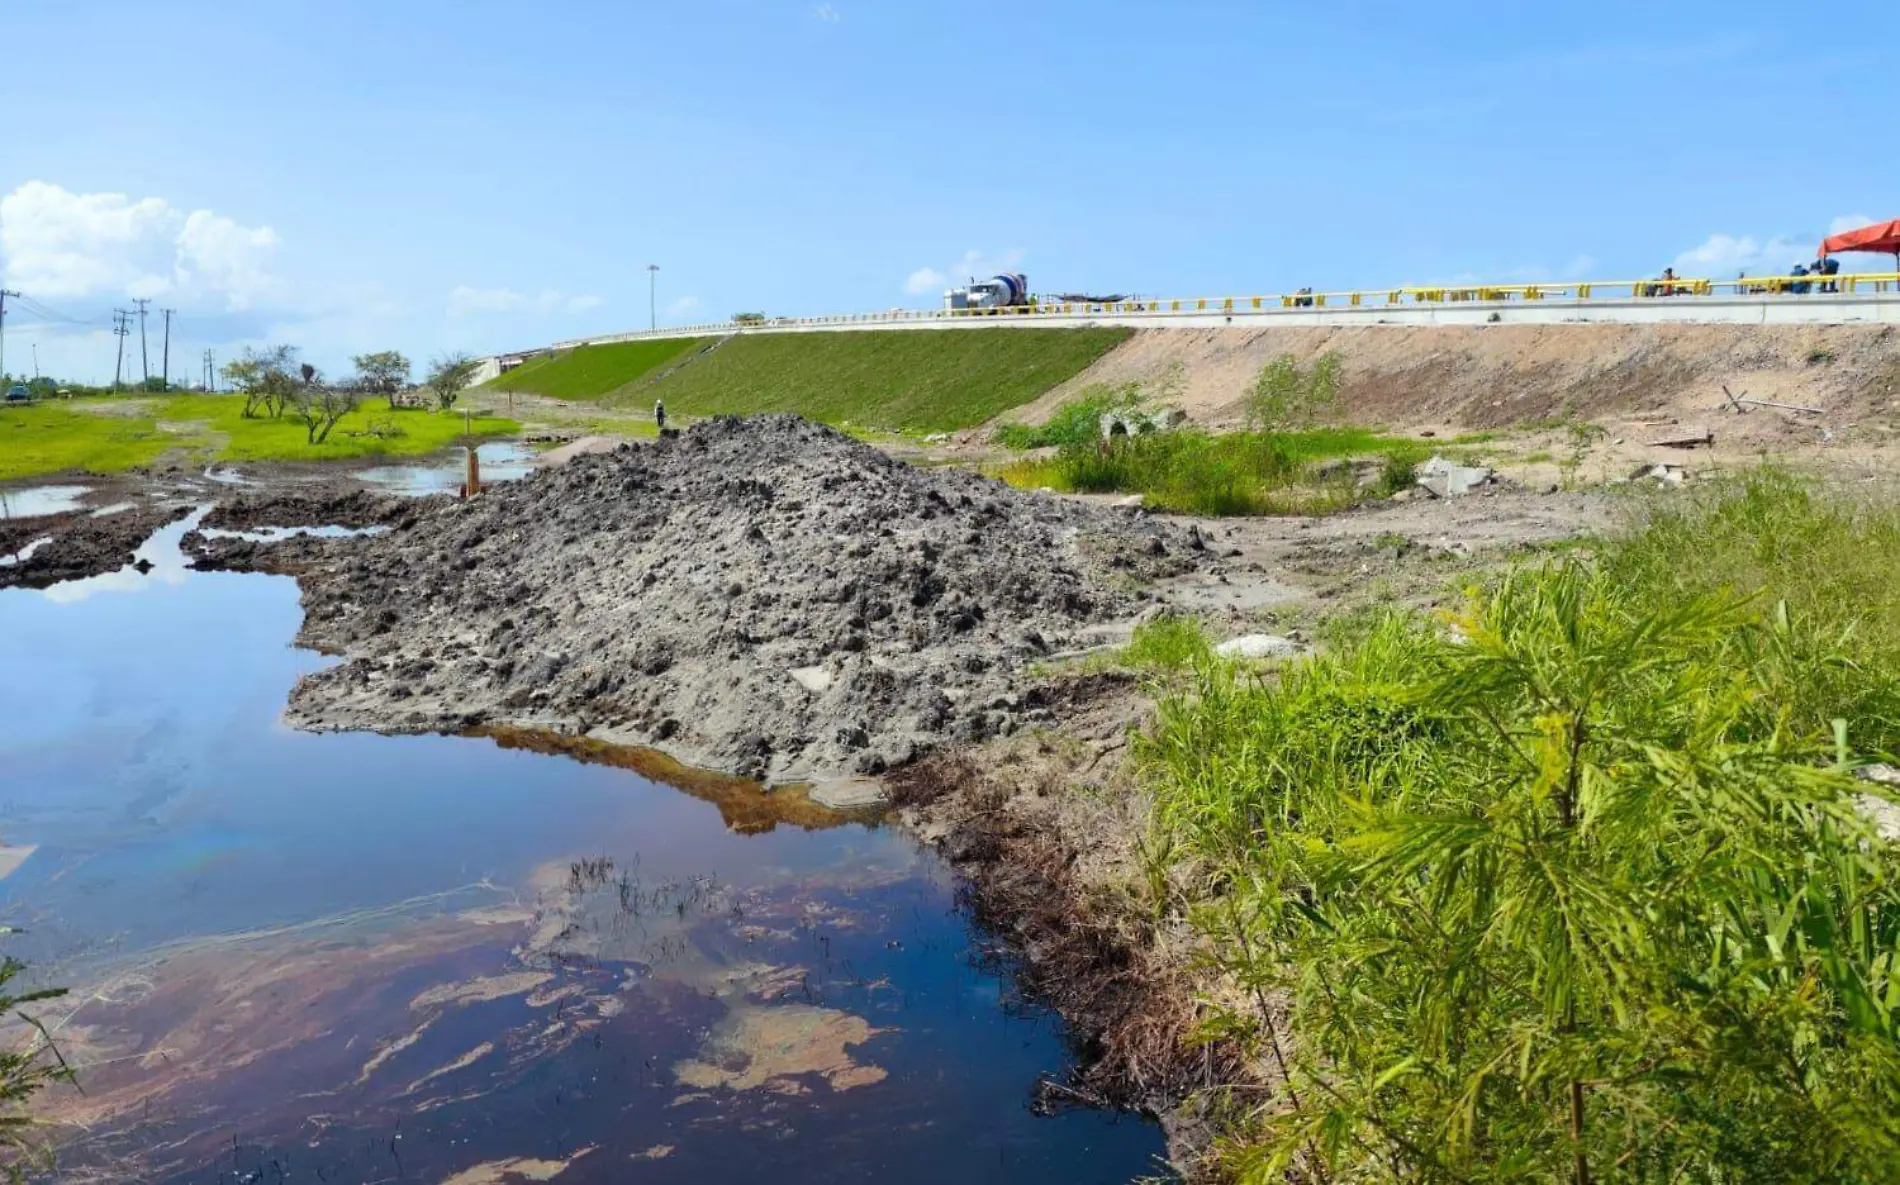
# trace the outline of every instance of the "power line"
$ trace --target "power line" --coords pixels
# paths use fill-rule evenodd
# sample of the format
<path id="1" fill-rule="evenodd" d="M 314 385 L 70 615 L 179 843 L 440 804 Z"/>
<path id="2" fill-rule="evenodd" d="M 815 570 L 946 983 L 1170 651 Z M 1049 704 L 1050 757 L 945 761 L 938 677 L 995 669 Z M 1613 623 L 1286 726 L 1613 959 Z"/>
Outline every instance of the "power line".
<path id="1" fill-rule="evenodd" d="M 146 325 L 147 308 L 150 298 L 135 298 L 133 302 L 138 306 L 137 313 L 139 320 L 139 329 L 141 341 L 142 384 L 149 382 L 149 361 L 147 352 Z"/>
<path id="2" fill-rule="evenodd" d="M 30 295 L 24 294 L 16 294 L 23 310 L 37 318 L 83 326 L 96 326 L 96 318 L 79 318 L 68 315 L 52 308 Z"/>
<path id="3" fill-rule="evenodd" d="M 129 323 L 133 313 L 127 310 L 113 309 L 114 319 L 113 333 L 119 338 L 115 366 L 114 390 L 120 389 L 122 382 L 122 369 L 125 338 L 130 332 Z"/>

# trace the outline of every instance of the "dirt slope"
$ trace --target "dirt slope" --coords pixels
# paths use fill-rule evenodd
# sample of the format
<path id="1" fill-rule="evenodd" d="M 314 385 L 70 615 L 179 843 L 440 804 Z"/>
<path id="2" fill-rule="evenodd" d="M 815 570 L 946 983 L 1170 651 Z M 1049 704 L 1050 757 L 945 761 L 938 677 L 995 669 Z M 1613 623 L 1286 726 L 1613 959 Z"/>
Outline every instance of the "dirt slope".
<path id="1" fill-rule="evenodd" d="M 1341 358 L 1345 418 L 1394 426 L 1489 428 L 1568 418 L 1600 419 L 1618 416 L 1705 417 L 1722 401 L 1721 386 L 1762 398 L 1823 408 L 1831 425 L 1890 418 L 1900 397 L 1900 330 L 1890 326 L 1574 325 L 1142 331 L 1091 367 L 1005 419 L 1038 422 L 1089 384 L 1157 379 L 1178 361 L 1185 369 L 1184 407 L 1195 421 L 1220 428 L 1243 420 L 1242 397 L 1261 368 L 1278 354 L 1291 353 L 1304 362 L 1333 351 Z M 1756 415 L 1747 428 L 1772 440 L 1780 420 Z"/>

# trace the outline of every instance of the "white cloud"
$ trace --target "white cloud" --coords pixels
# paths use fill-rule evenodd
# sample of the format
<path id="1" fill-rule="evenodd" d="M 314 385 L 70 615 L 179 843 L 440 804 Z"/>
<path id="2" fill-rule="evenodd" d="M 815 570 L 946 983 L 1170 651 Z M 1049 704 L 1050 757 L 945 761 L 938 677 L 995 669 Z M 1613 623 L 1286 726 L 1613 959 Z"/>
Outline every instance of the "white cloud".
<path id="1" fill-rule="evenodd" d="M 1733 273 L 1746 271 L 1752 274 L 1780 274 L 1797 262 L 1805 263 L 1815 257 L 1822 235 L 1809 234 L 1793 235 L 1780 234 L 1764 237 L 1715 233 L 1696 246 L 1678 254 L 1672 263 L 1684 275 L 1721 278 Z M 1867 225 L 1874 220 L 1865 215 L 1856 213 L 1834 217 L 1829 223 L 1826 236 Z"/>
<path id="2" fill-rule="evenodd" d="M 694 312 L 700 307 L 700 299 L 694 296 L 683 296 L 670 303 L 667 310 L 669 317 L 677 318 L 685 316 Z"/>
<path id="3" fill-rule="evenodd" d="M 43 181 L 28 181 L 0 199 L 0 252 L 11 285 L 54 300 L 99 296 L 198 298 L 221 300 L 229 309 L 244 309 L 273 290 L 269 266 L 279 239 L 270 227 L 247 227 L 209 210 L 182 211 L 160 197 L 135 200 L 121 193 L 76 194 Z"/>
<path id="4" fill-rule="evenodd" d="M 479 288 L 468 285 L 458 285 L 449 294 L 448 309 L 451 316 L 462 317 L 510 312 L 529 311 L 545 316 L 557 313 L 577 314 L 604 304 L 603 298 L 589 294 L 569 296 L 553 289 L 544 289 L 537 295 L 531 296 L 507 287 Z"/>
<path id="5" fill-rule="evenodd" d="M 832 3 L 819 3 L 813 11 L 813 15 L 822 22 L 829 23 L 836 23 L 842 18 L 840 13 Z"/>
<path id="6" fill-rule="evenodd" d="M 942 272 L 927 266 L 910 273 L 903 286 L 904 292 L 911 295 L 922 295 L 933 294 L 943 289 L 947 283 L 947 278 Z"/>
<path id="7" fill-rule="evenodd" d="M 480 289 L 467 285 L 459 285 L 451 291 L 449 298 L 449 311 L 452 316 L 459 316 L 514 311 L 527 306 L 528 297 L 509 288 Z"/>
<path id="8" fill-rule="evenodd" d="M 1795 262 L 1804 262 L 1814 256 L 1818 240 L 1813 238 L 1796 239 L 1778 235 L 1762 239 L 1749 235 L 1735 236 L 1716 232 L 1700 244 L 1676 255 L 1672 264 L 1682 275 L 1724 277 L 1731 273 L 1746 272 L 1778 274 Z"/>
<path id="9" fill-rule="evenodd" d="M 929 295 L 940 292 L 949 284 L 964 277 L 983 278 L 1003 272 L 1014 271 L 1020 267 L 1026 253 L 1020 249 L 1011 249 L 995 253 L 970 249 L 958 260 L 941 269 L 931 266 L 921 267 L 910 273 L 903 285 L 903 291 L 912 296 Z"/>

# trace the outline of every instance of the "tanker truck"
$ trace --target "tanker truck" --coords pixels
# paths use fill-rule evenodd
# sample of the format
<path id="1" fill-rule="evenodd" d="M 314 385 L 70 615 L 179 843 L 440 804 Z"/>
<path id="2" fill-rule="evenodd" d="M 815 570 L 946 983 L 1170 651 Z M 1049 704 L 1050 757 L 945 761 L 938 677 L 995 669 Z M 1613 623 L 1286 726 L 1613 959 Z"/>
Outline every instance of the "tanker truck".
<path id="1" fill-rule="evenodd" d="M 1029 291 L 1026 276 L 1020 273 L 1006 273 L 981 281 L 972 279 L 966 287 L 948 290 L 945 294 L 945 308 L 950 311 L 967 310 L 993 311 L 1007 308 L 1031 306 L 1036 302 Z"/>

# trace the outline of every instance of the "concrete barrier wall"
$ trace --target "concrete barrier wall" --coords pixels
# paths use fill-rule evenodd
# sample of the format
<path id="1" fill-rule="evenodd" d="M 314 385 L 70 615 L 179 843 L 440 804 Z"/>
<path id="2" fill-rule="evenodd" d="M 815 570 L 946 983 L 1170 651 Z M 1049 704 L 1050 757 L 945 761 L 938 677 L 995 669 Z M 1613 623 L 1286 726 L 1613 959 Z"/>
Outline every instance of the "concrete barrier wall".
<path id="1" fill-rule="evenodd" d="M 626 332 L 556 342 L 551 349 L 652 339 L 785 333 L 1109 326 L 1197 329 L 1240 327 L 1397 326 L 1600 323 L 1659 324 L 1797 324 L 1900 323 L 1900 293 L 1782 294 L 1738 297 L 1718 295 L 1608 299 L 1465 301 L 1438 303 L 1219 308 L 1010 313 L 981 316 L 949 316 L 935 311 L 800 318 L 743 326 L 725 322 Z"/>

